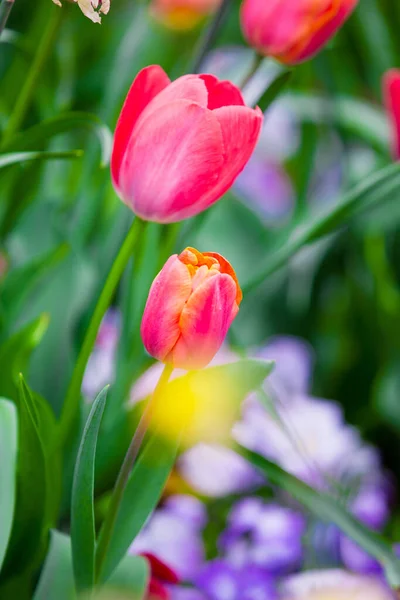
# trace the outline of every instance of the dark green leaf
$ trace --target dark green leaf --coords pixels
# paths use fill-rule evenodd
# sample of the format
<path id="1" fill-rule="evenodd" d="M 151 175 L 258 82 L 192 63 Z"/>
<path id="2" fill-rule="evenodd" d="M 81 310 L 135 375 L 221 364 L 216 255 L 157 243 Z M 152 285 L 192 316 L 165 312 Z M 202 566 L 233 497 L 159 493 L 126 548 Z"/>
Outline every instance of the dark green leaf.
<path id="1" fill-rule="evenodd" d="M 17 450 L 17 412 L 14 404 L 5 399 L 0 399 L 0 455 L 1 459 L 0 466 L 0 520 L 1 524 L 0 531 L 0 570 L 2 565 L 10 537 L 12 527 L 15 503 L 16 472 Z"/>
<path id="2" fill-rule="evenodd" d="M 74 575 L 77 591 L 93 587 L 94 581 L 95 547 L 96 541 L 95 536 L 94 495 L 95 456 L 99 430 L 104 409 L 108 390 L 108 385 L 99 394 L 94 401 L 84 429 L 77 457 L 72 490 L 71 513 L 71 533 Z"/>
<path id="3" fill-rule="evenodd" d="M 54 530 L 51 533 L 51 538 L 47 556 L 32 600 L 76 600 L 73 575 L 71 552 L 71 542 L 69 536 Z"/>
<path id="4" fill-rule="evenodd" d="M 285 70 L 276 77 L 265 91 L 258 101 L 257 104 L 263 113 L 266 111 L 276 99 L 279 95 L 284 89 L 290 80 L 292 76 L 292 72 L 288 70 Z"/>
<path id="5" fill-rule="evenodd" d="M 95 115 L 83 112 L 70 112 L 44 121 L 16 135 L 7 145 L 3 147 L 3 151 L 10 152 L 33 149 L 43 142 L 53 137 L 61 134 L 79 129 L 85 129 L 94 133 L 97 137 L 101 146 L 101 160 L 103 167 L 109 163 L 111 154 L 113 137 L 109 128 Z"/>

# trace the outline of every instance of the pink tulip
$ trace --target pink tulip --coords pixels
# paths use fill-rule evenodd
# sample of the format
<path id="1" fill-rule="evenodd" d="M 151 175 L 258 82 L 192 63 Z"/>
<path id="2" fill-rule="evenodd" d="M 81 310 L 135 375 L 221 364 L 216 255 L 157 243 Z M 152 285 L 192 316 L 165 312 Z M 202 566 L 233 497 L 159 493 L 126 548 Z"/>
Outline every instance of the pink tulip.
<path id="1" fill-rule="evenodd" d="M 113 184 L 121 199 L 141 218 L 162 223 L 176 222 L 200 213 L 214 203 L 227 191 L 248 161 L 258 140 L 263 118 L 260 110 L 246 107 L 239 89 L 227 81 L 220 81 L 212 75 L 189 75 L 181 77 L 172 83 L 160 66 L 151 66 L 142 70 L 134 80 L 123 107 L 116 127 L 111 166 Z"/>
<path id="2" fill-rule="evenodd" d="M 400 69 L 391 69 L 384 74 L 383 81 L 383 92 L 384 100 L 389 120 L 392 143 L 392 155 L 395 160 L 400 160 Z"/>
<path id="3" fill-rule="evenodd" d="M 222 0 L 152 0 L 150 7 L 151 12 L 157 20 L 170 29 L 184 31 L 189 30 L 195 27 L 207 16 L 213 13 L 218 7 Z"/>
<path id="4" fill-rule="evenodd" d="M 355 8 L 358 0 L 244 0 L 241 11 L 241 17 L 242 29 L 247 40 L 260 54 L 273 57 L 286 64 L 295 64 L 305 61 L 314 55 L 329 41 Z"/>
<path id="5" fill-rule="evenodd" d="M 222 344 L 230 326 L 238 311 L 242 297 L 242 293 L 235 272 L 227 260 L 215 253 L 201 253 L 193 248 L 187 248 L 179 255 L 171 256 L 155 279 L 151 287 L 142 319 L 141 332 L 143 342 L 150 355 L 163 362 L 171 364 L 175 367 L 189 370 L 202 368 L 210 362 Z"/>

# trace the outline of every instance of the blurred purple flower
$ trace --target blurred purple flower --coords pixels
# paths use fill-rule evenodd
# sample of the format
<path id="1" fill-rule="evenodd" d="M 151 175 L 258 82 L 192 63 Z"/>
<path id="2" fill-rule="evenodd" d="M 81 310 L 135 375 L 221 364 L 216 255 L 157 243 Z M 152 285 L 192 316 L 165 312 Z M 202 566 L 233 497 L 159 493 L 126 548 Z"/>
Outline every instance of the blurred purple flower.
<path id="1" fill-rule="evenodd" d="M 244 491 L 255 487 L 262 482 L 262 478 L 254 470 L 246 460 L 232 450 L 216 444 L 209 444 L 199 443 L 182 455 L 178 463 L 178 468 L 181 474 L 191 487 L 199 493 L 212 497 L 220 497 Z"/>
<path id="2" fill-rule="evenodd" d="M 94 349 L 88 361 L 82 384 L 82 392 L 84 396 L 92 401 L 105 385 L 113 383 L 115 375 L 115 366 L 116 352 L 120 331 L 120 313 L 115 309 L 109 309 L 104 317 L 99 330 Z"/>
<path id="3" fill-rule="evenodd" d="M 205 521 L 205 509 L 200 501 L 192 498 L 191 516 L 188 507 L 188 501 L 187 496 L 176 496 L 169 504 L 157 510 L 152 516 L 145 527 L 133 542 L 129 550 L 130 554 L 137 554 L 145 552 L 153 553 L 175 571 L 181 579 L 190 581 L 198 572 L 204 561 L 204 551 L 201 533 L 201 529 Z M 193 506 L 198 503 L 197 509 Z"/>
<path id="4" fill-rule="evenodd" d="M 238 568 L 221 559 L 217 559 L 205 564 L 195 581 L 197 587 L 206 594 L 207 600 L 276 600 L 277 596 L 274 582 L 270 575 L 267 574 L 265 570 L 255 566 L 243 568 Z"/>
<path id="5" fill-rule="evenodd" d="M 289 402 L 275 406 L 275 415 L 270 414 L 253 396 L 245 402 L 242 421 L 234 425 L 234 437 L 244 446 L 274 461 L 286 470 L 314 486 L 321 489 L 329 487 L 329 480 L 335 480 L 344 484 L 347 490 L 361 481 L 373 481 L 378 477 L 380 469 L 379 457 L 375 449 L 363 443 L 357 430 L 345 424 L 341 407 L 336 403 L 296 394 Z"/>
<path id="6" fill-rule="evenodd" d="M 201 592 L 193 588 L 174 586 L 170 592 L 170 596 L 171 600 L 209 600 Z"/>
<path id="7" fill-rule="evenodd" d="M 303 556 L 302 539 L 306 526 L 305 518 L 296 511 L 273 504 L 267 504 L 258 498 L 250 497 L 240 501 L 234 506 L 229 515 L 227 528 L 222 534 L 219 541 L 219 545 L 224 554 L 226 560 L 238 567 L 246 567 L 254 565 L 261 567 L 271 573 L 280 574 L 287 572 L 299 567 Z"/>
<path id="8" fill-rule="evenodd" d="M 379 562 L 375 559 L 349 538 L 347 536 L 341 535 L 340 540 L 340 556 L 344 566 L 351 571 L 362 574 L 373 575 L 382 575 L 382 568 Z"/>

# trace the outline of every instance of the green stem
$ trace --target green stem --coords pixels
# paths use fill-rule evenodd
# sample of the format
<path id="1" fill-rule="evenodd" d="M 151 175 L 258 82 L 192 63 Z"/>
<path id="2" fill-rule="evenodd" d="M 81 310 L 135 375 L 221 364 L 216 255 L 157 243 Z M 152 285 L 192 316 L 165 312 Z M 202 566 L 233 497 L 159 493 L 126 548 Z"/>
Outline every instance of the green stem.
<path id="1" fill-rule="evenodd" d="M 2 144 L 6 145 L 17 131 L 20 129 L 31 103 L 34 92 L 43 70 L 57 37 L 62 20 L 63 12 L 59 8 L 48 6 L 51 13 L 47 26 L 41 37 L 32 63 L 28 74 L 25 80 L 6 128 L 3 137 Z"/>
<path id="2" fill-rule="evenodd" d="M 7 21 L 10 14 L 13 6 L 14 4 L 14 0 L 2 0 L 2 1 L 0 5 L 0 36 L 4 30 L 6 26 Z"/>
<path id="3" fill-rule="evenodd" d="M 391 547 L 382 536 L 366 528 L 362 523 L 357 520 L 332 498 L 325 493 L 318 492 L 302 481 L 287 472 L 274 463 L 255 453 L 238 446 L 235 449 L 246 459 L 264 473 L 270 483 L 276 485 L 287 492 L 319 518 L 324 521 L 334 523 L 340 530 L 351 538 L 369 554 L 379 561 L 384 568 L 388 582 L 395 589 L 400 588 L 400 561 L 393 552 Z"/>
<path id="4" fill-rule="evenodd" d="M 110 271 L 92 316 L 77 360 L 64 403 L 58 430 L 56 444 L 61 447 L 66 441 L 79 408 L 81 386 L 86 366 L 94 345 L 101 322 L 110 304 L 113 295 L 125 268 L 136 246 L 145 223 L 136 216 L 134 221 L 122 245 Z"/>
<path id="5" fill-rule="evenodd" d="M 197 73 L 201 71 L 202 64 L 207 54 L 211 49 L 218 35 L 218 33 L 228 15 L 229 9 L 232 3 L 232 0 L 222 0 L 222 1 L 210 25 L 203 36 L 200 41 L 199 46 L 189 72 L 193 73 Z"/>
<path id="6" fill-rule="evenodd" d="M 143 413 L 129 447 L 118 475 L 111 499 L 110 504 L 103 523 L 96 552 L 96 569 L 95 580 L 97 584 L 100 581 L 108 548 L 111 540 L 119 509 L 131 472 L 137 458 L 150 422 L 154 407 L 158 398 L 160 398 L 173 370 L 173 365 L 166 364 L 155 389 Z"/>
<path id="7" fill-rule="evenodd" d="M 244 78 L 240 85 L 240 89 L 244 89 L 251 80 L 255 74 L 256 74 L 264 59 L 264 57 L 257 53 L 258 54 L 255 54 L 250 68 L 249 71 Z"/>

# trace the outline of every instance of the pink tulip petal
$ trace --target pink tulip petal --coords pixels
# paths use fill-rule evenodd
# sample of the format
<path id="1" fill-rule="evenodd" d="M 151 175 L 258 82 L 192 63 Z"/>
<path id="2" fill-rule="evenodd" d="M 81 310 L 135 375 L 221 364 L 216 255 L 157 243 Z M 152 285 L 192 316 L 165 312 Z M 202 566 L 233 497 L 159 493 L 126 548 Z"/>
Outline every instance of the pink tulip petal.
<path id="1" fill-rule="evenodd" d="M 113 151 L 111 161 L 111 173 L 114 184 L 118 187 L 120 168 L 123 158 L 124 153 L 128 144 L 135 124 L 140 115 L 149 102 L 154 98 L 165 88 L 170 84 L 170 80 L 161 67 L 157 65 L 152 65 L 141 70 L 133 82 L 126 98 L 119 117 L 115 131 Z"/>
<path id="2" fill-rule="evenodd" d="M 185 100 L 178 100 L 152 113 L 151 117 L 144 120 L 131 139 L 124 157 L 120 186 L 128 204 L 130 199 L 134 199 L 135 213 L 144 218 L 160 222 L 173 222 L 180 219 L 176 216 L 182 211 L 186 217 L 191 213 L 193 204 L 219 181 L 224 160 L 224 148 L 220 126 L 213 112 Z"/>
<path id="3" fill-rule="evenodd" d="M 210 362 L 220 347 L 225 338 L 230 325 L 237 313 L 236 294 L 237 290 L 235 281 L 228 274 L 219 274 L 205 280 L 191 295 L 183 309 L 180 320 L 181 335 L 168 358 L 177 367 L 187 369 L 197 369 L 202 368 Z"/>
<path id="4" fill-rule="evenodd" d="M 157 359 L 163 361 L 175 345 L 180 335 L 179 321 L 183 309 L 190 295 L 192 286 L 189 270 L 177 257 L 177 255 L 173 255 L 168 260 L 161 271 L 155 279 L 151 287 L 144 312 L 141 325 L 141 334 L 143 342 L 148 352 Z"/>
<path id="5" fill-rule="evenodd" d="M 390 124 L 390 129 L 392 140 L 392 153 L 395 160 L 400 160 L 400 70 L 396 69 L 391 69 L 384 74 L 383 81 L 383 92 L 384 100 Z"/>
<path id="6" fill-rule="evenodd" d="M 199 75 L 206 85 L 208 92 L 208 108 L 211 110 L 224 106 L 237 105 L 246 106 L 242 95 L 239 89 L 229 81 L 219 81 L 215 76 L 207 74 Z"/>

